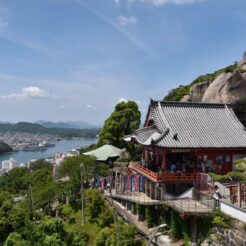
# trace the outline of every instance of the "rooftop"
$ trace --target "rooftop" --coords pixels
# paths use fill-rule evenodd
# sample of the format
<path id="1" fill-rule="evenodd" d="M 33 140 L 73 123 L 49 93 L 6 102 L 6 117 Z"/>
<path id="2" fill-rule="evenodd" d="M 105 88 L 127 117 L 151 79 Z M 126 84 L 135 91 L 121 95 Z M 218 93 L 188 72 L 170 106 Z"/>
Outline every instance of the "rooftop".
<path id="1" fill-rule="evenodd" d="M 153 145 L 169 148 L 246 148 L 246 132 L 244 127 L 234 113 L 232 105 L 218 104 L 196 103 L 171 102 L 155 101 L 151 100 L 144 128 L 136 130 L 132 135 L 125 138 L 127 140 L 134 139 L 139 143 L 143 145 Z"/>

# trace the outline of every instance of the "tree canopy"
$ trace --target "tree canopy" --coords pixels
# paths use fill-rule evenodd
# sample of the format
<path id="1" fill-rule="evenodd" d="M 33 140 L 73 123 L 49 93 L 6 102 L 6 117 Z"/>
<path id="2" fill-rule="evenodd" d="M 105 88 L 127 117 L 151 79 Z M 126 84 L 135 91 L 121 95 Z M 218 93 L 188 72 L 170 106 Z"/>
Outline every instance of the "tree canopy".
<path id="1" fill-rule="evenodd" d="M 141 115 L 140 111 L 139 111 L 137 103 L 133 101 L 129 101 L 127 102 L 121 102 L 116 105 L 114 111 L 110 116 L 104 123 L 104 125 L 99 136 L 99 139 L 97 147 L 99 147 L 107 143 L 109 143 L 119 148 L 123 148 L 127 147 L 127 145 L 123 139 L 124 136 L 130 134 L 135 130 L 139 128 Z"/>

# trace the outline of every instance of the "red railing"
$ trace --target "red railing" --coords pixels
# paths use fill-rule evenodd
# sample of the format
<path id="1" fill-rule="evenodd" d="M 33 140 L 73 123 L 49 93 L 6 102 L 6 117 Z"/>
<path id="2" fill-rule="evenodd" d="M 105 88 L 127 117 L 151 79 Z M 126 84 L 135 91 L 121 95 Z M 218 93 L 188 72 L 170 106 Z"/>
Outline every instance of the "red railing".
<path id="1" fill-rule="evenodd" d="M 151 180 L 155 182 L 189 182 L 198 181 L 199 175 L 199 173 L 186 173 L 180 172 L 172 173 L 166 172 L 160 173 L 156 173 L 148 169 L 141 166 L 140 164 L 136 163 L 131 163 L 130 168 L 131 169 L 145 176 Z"/>
<path id="2" fill-rule="evenodd" d="M 148 169 L 143 167 L 137 163 L 131 163 L 129 167 L 131 169 L 147 177 L 151 180 L 155 182 L 157 182 L 158 176 L 156 175 L 158 174 Z"/>

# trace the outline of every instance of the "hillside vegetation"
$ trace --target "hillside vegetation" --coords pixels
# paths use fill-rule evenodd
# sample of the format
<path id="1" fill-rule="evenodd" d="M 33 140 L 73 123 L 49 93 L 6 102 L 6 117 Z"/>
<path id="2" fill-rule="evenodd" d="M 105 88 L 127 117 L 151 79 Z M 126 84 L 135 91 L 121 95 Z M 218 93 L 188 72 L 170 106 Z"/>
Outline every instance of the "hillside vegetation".
<path id="1" fill-rule="evenodd" d="M 108 165 L 101 163 L 97 163 L 92 157 L 84 156 L 67 158 L 66 160 L 59 168 L 59 174 L 63 176 L 64 174 L 69 175 L 70 179 L 64 182 L 60 180 L 55 180 L 52 176 L 53 165 L 42 160 L 40 160 L 31 164 L 29 170 L 25 167 L 15 168 L 0 177 L 0 245 L 25 246 L 84 246 L 88 245 L 99 246 L 109 245 L 120 246 L 139 246 L 143 245 L 140 240 L 136 240 L 137 231 L 135 227 L 130 225 L 124 224 L 122 220 L 117 220 L 117 229 L 114 220 L 114 214 L 103 197 L 100 190 L 89 188 L 86 185 L 91 177 L 95 175 L 105 175 L 109 173 Z M 85 224 L 81 224 L 81 197 L 80 193 L 81 183 L 80 168 L 82 162 L 84 165 L 85 211 Z M 120 230 L 120 236 L 121 242 L 117 239 L 116 230 Z"/>
<path id="2" fill-rule="evenodd" d="M 0 154 L 3 154 L 4 153 L 13 151 L 14 150 L 10 147 L 12 146 L 10 146 L 4 142 L 2 141 L 0 141 Z"/>
<path id="3" fill-rule="evenodd" d="M 24 133 L 43 134 L 47 134 L 56 135 L 62 137 L 96 137 L 96 135 L 101 131 L 98 129 L 83 129 L 85 130 L 77 129 L 57 128 L 47 128 L 42 126 L 38 124 L 29 123 L 25 122 L 20 122 L 14 125 L 10 124 L 0 124 L 0 132 L 20 132 Z"/>
<path id="4" fill-rule="evenodd" d="M 195 84 L 208 81 L 212 81 L 219 75 L 225 72 L 233 72 L 234 68 L 235 69 L 237 65 L 236 63 L 234 64 L 218 70 L 213 73 L 202 75 L 198 77 L 190 83 L 186 85 L 180 85 L 180 86 L 169 91 L 169 93 L 165 96 L 163 100 L 166 101 L 180 101 L 185 95 L 189 94 L 190 88 Z"/>

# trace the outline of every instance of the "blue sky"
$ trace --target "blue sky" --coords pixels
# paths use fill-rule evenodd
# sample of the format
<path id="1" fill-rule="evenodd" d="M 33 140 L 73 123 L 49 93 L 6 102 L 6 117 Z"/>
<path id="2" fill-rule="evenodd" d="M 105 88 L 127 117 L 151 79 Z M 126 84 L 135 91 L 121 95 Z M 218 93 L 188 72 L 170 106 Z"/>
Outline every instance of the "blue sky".
<path id="1" fill-rule="evenodd" d="M 1 121 L 34 121 L 42 119 L 55 121 L 62 120 L 84 120 L 97 125 L 102 124 L 112 111 L 115 105 L 119 100 L 132 99 L 138 102 L 143 115 L 145 115 L 150 98 L 161 99 L 171 89 L 181 84 L 189 83 L 199 75 L 211 72 L 241 59 L 243 53 L 246 49 L 246 0 L 34 0 L 0 0 L 0 103 Z"/>

